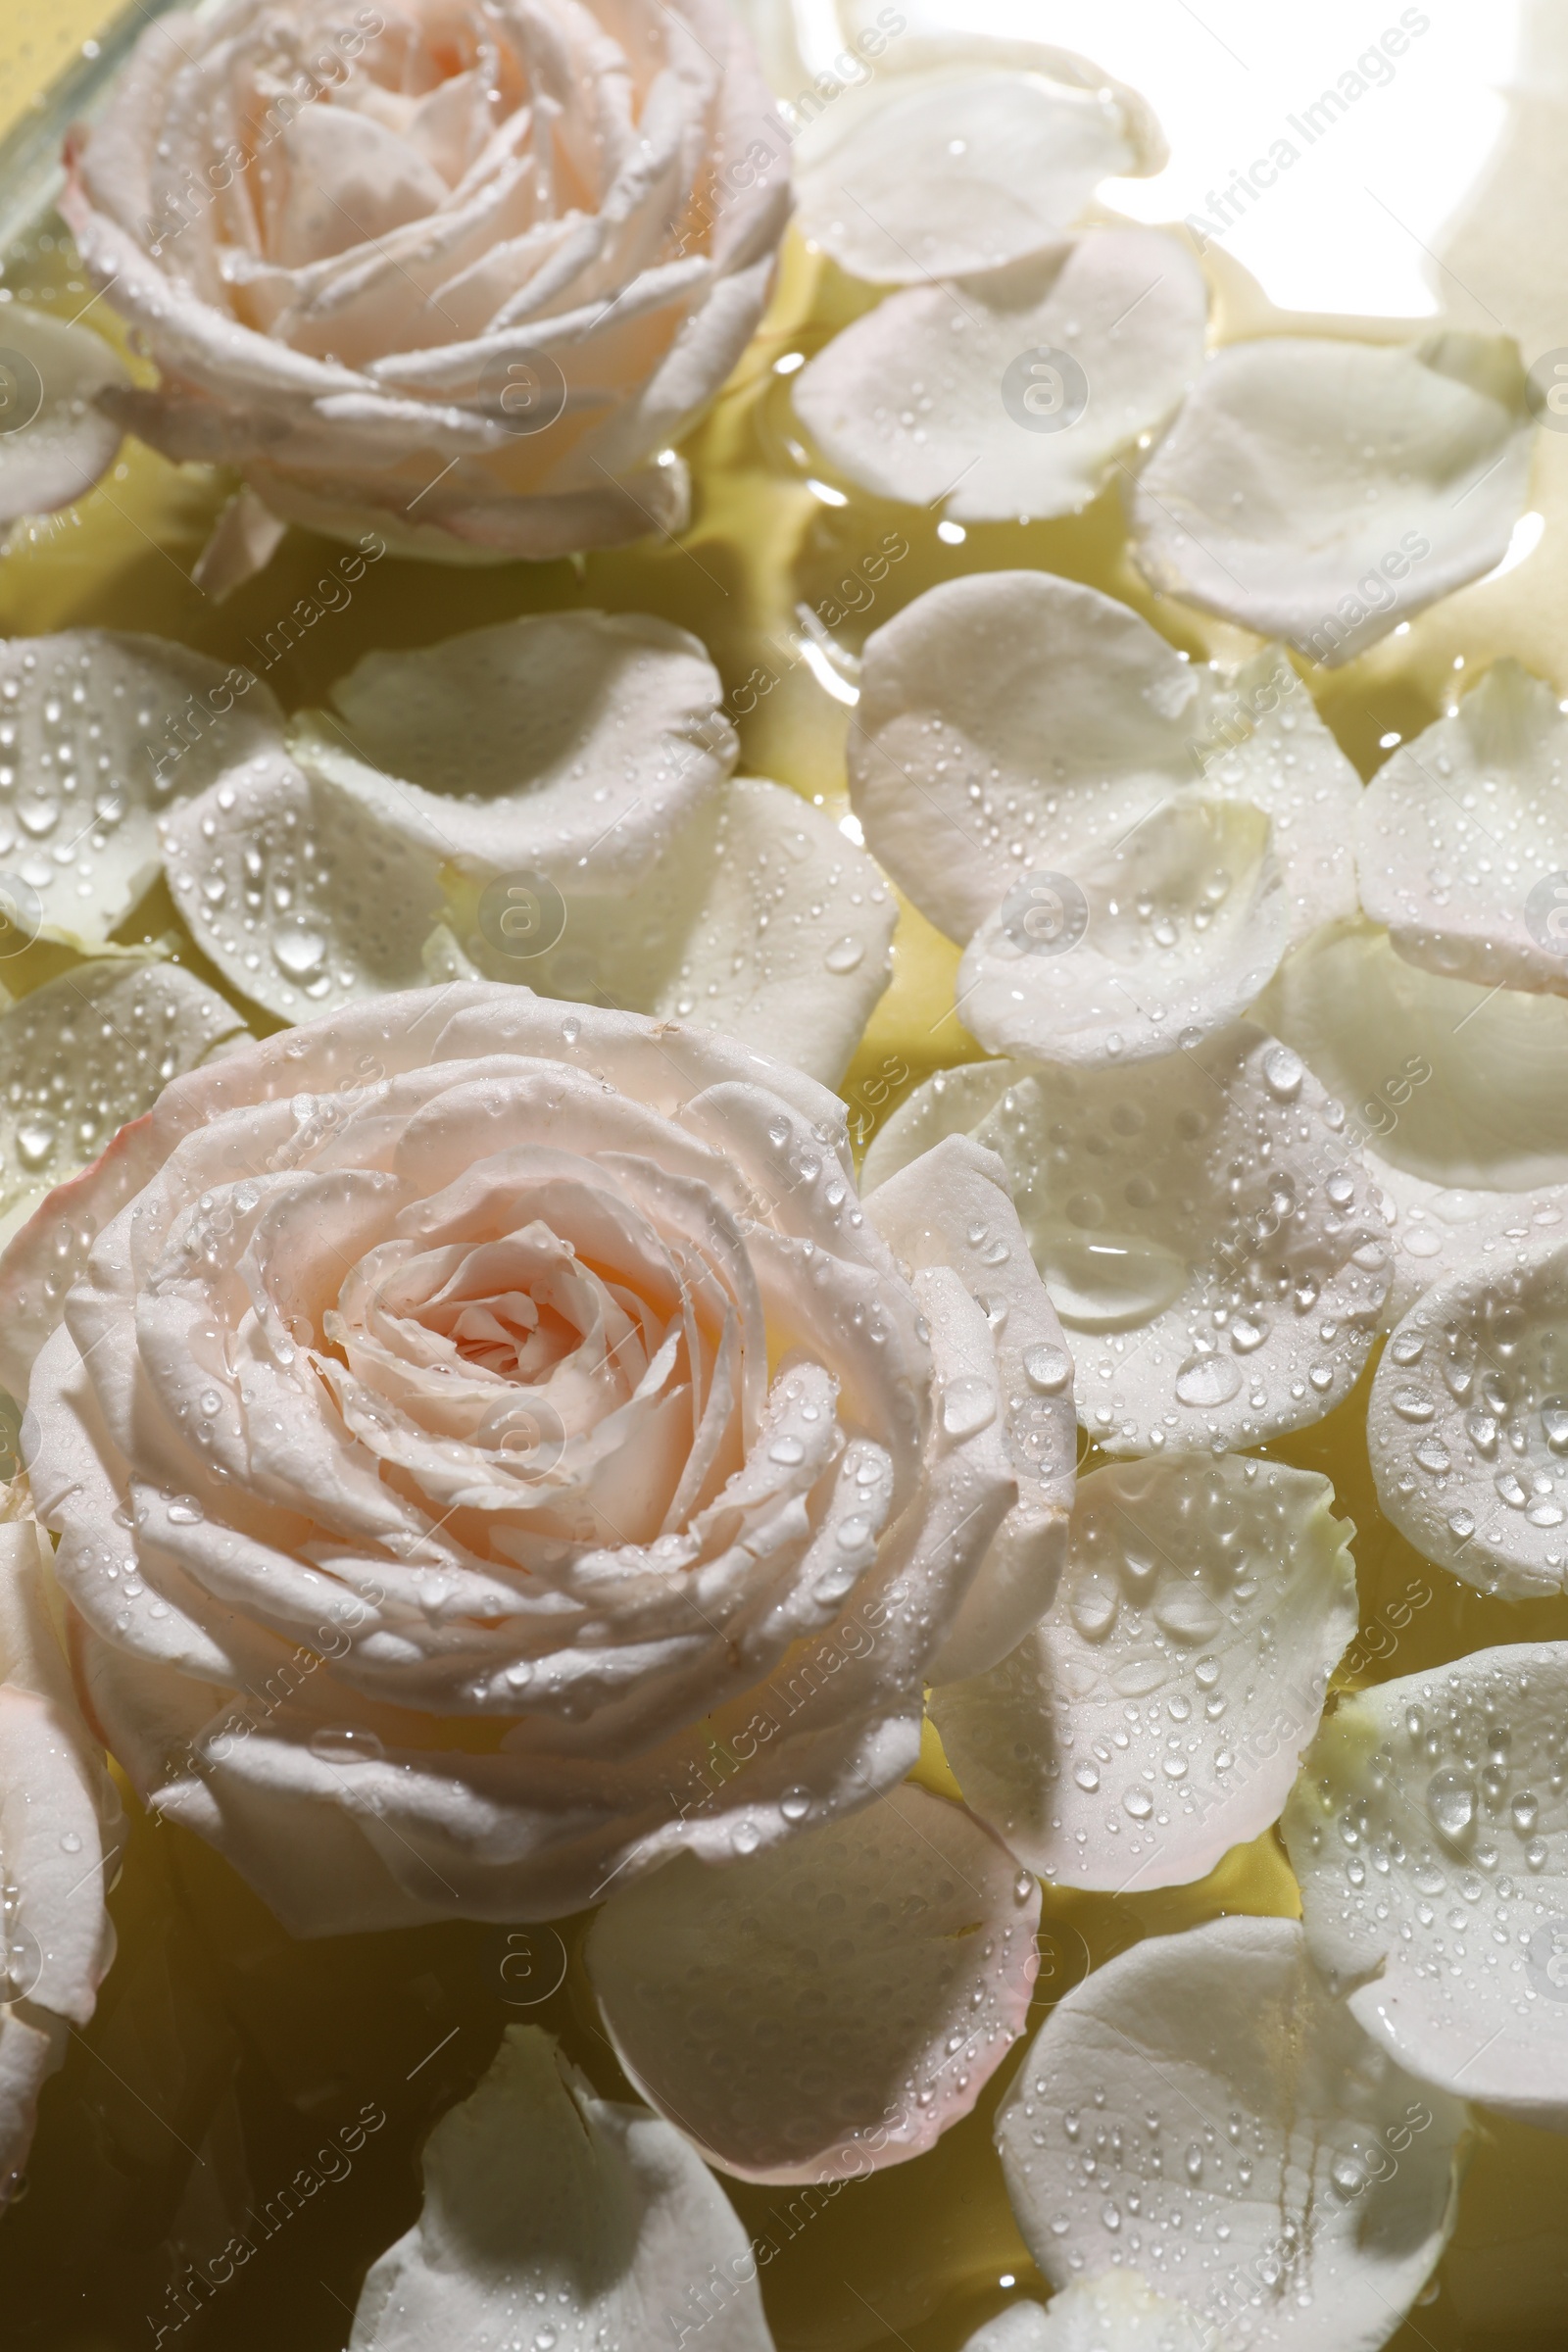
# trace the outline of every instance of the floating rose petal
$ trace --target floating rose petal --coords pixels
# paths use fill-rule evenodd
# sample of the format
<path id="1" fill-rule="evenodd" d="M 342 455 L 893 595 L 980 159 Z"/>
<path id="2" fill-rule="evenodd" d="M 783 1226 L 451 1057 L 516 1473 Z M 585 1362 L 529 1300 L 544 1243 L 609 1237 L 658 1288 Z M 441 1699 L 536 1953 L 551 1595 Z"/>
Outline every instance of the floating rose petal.
<path id="1" fill-rule="evenodd" d="M 713 1871 L 684 1857 L 603 1905 L 588 1935 L 587 1962 L 616 2053 L 636 2087 L 692 2137 L 711 2162 L 744 2179 L 783 2182 L 849 2179 L 916 2156 L 968 2110 L 1022 2029 L 1035 1971 L 1039 1889 L 966 1811 L 906 1786 L 847 1820 L 804 1835 L 783 1848 Z"/>
<path id="2" fill-rule="evenodd" d="M 1293 1051 L 1247 1023 L 1196 1047 L 1126 1070 L 1033 1070 L 1019 1061 L 977 1064 L 927 1082 L 890 1120 L 867 1161 L 867 1183 L 880 1184 L 943 1132 L 969 1131 L 1004 1159 L 1025 1235 L 1074 1352 L 1079 1422 L 1110 1453 L 1246 1446 L 1318 1419 L 1348 1392 L 1363 1365 L 1390 1276 L 1387 1227 L 1356 1151 L 1343 1137 L 1335 1109 Z"/>
<path id="3" fill-rule="evenodd" d="M 249 1041 L 241 1017 L 219 996 L 176 964 L 118 958 L 81 963 L 32 992 L 0 1018 L 0 1241 L 8 1240 L 54 1188 L 98 1157 L 122 1127 L 143 1116 L 171 1078 L 199 1064 L 225 1042 Z M 63 1196 L 56 1209 L 65 1218 L 69 1196 Z"/>
<path id="4" fill-rule="evenodd" d="M 935 1682 L 982 1672 L 1004 1658 L 1051 1600 L 1061 1569 L 1074 1488 L 1077 1436 L 1072 1397 L 1072 1367 L 1056 1315 L 1029 1254 L 999 1158 L 953 1135 L 902 1170 L 865 1201 L 868 1216 L 901 1259 L 914 1269 L 946 1264 L 956 1271 L 985 1311 L 996 1336 L 997 1364 L 1019 1497 L 999 1530 L 930 1673 Z M 960 1416 L 964 1400 L 950 1390 L 943 1410 Z"/>
<path id="5" fill-rule="evenodd" d="M 1485 1648 L 1446 1666 L 1346 1696 L 1320 1730 L 1281 1824 L 1301 1890 L 1306 1937 L 1315 1960 L 1348 1984 L 1350 2012 L 1393 2058 L 1426 2082 L 1552 2131 L 1568 2131 L 1568 1820 L 1564 1750 L 1568 1706 L 1568 1642 Z"/>
<path id="6" fill-rule="evenodd" d="M 1357 1615 L 1348 1525 L 1332 1517 L 1333 1488 L 1317 1474 L 1226 1455 L 1105 1467 L 1082 1481 L 1073 1514 L 1068 1566 L 1054 1603 L 1010 1656 L 991 1673 L 936 1690 L 929 1707 L 966 1799 L 1045 1880 L 1119 1891 L 1188 1884 L 1205 1875 L 1229 1848 L 1260 1835 L 1277 1817 L 1304 1747 L 1317 1728 L 1330 1672 L 1355 1632 Z"/>
<path id="7" fill-rule="evenodd" d="M 1075 907 L 1083 938 L 1035 937 L 1037 874 L 1025 874 L 971 939 L 959 968 L 956 997 L 966 1025 L 979 1042 L 995 1051 L 1092 1070 L 1163 1056 L 1238 1020 L 1272 977 L 1288 945 L 1291 911 L 1273 851 L 1269 819 L 1256 808 L 1215 800 L 1185 798 L 1152 811 L 1123 841 L 1062 857 L 1061 870 L 1045 878 L 1053 900 Z"/>
<path id="8" fill-rule="evenodd" d="M 1070 870 L 1085 851 L 1110 852 L 1158 808 L 1202 797 L 1254 806 L 1271 819 L 1296 937 L 1355 908 L 1351 825 L 1362 788 L 1280 649 L 1270 650 L 1229 676 L 1189 663 L 1138 614 L 1094 589 L 1047 574 L 1014 571 L 969 575 L 930 590 L 869 638 L 848 749 L 851 790 L 869 847 L 922 910 L 954 939 L 969 941 L 1026 870 Z"/>
<path id="9" fill-rule="evenodd" d="M 122 363 L 107 342 L 96 333 L 10 301 L 0 316 L 0 527 L 24 514 L 54 512 L 85 494 L 106 470 L 120 447 L 122 430 L 95 406 L 95 395 L 106 386 L 127 386 L 130 379 Z"/>
<path id="10" fill-rule="evenodd" d="M 1568 1182 L 1568 1093 L 1560 1081 L 1568 1060 L 1568 1006 L 1559 998 L 1438 977 L 1396 956 L 1385 932 L 1346 924 L 1323 932 L 1289 956 L 1257 1008 L 1257 1016 L 1301 1056 L 1313 1074 L 1345 1106 L 1347 1134 L 1373 1145 L 1382 1158 L 1441 1188 L 1519 1192 Z"/>
<path id="11" fill-rule="evenodd" d="M 513 2025 L 478 2088 L 438 2122 L 422 2153 L 424 2202 L 419 2220 L 373 2263 L 362 2290 L 350 2342 L 353 2352 L 445 2352 L 457 2342 L 521 2341 L 575 2352 L 580 2346 L 647 2340 L 657 2313 L 675 2328 L 687 2318 L 712 2352 L 773 2352 L 746 2232 L 713 2178 L 680 2133 L 642 2107 L 601 2099 L 539 2028 Z M 717 2296 L 712 2308 L 698 2298 L 705 2285 Z"/>
<path id="12" fill-rule="evenodd" d="M 1568 1186 L 1544 1187 L 1534 1192 L 1509 1192 L 1436 1185 L 1383 1160 L 1366 1145 L 1362 1155 L 1383 1197 L 1394 1276 L 1381 1319 L 1391 1331 L 1433 1284 L 1473 1258 L 1494 1259 L 1517 1244 L 1568 1225 Z"/>
<path id="13" fill-rule="evenodd" d="M 1031 2301 L 1014 2304 L 969 2338 L 963 2352 L 1211 2352 L 1212 2338 L 1193 2312 L 1151 2290 L 1141 2276 L 1124 2269 L 1106 2270 L 1091 2278 L 1074 2278 L 1045 2308 Z"/>
<path id="14" fill-rule="evenodd" d="M 1509 662 L 1498 662 L 1456 710 L 1396 751 L 1373 778 L 1359 807 L 1357 831 L 1360 901 L 1368 916 L 1387 927 L 1401 956 L 1438 973 L 1487 985 L 1568 994 L 1568 722 L 1551 688 Z"/>
<path id="15" fill-rule="evenodd" d="M 800 228 L 854 276 L 893 284 L 991 270 L 1041 251 L 1075 220 L 1102 177 L 1157 172 L 1165 158 L 1164 142 L 1144 101 L 1093 64 L 1069 52 L 1029 43 L 904 32 L 859 86 L 844 87 L 797 142 L 795 158 Z"/>
<path id="16" fill-rule="evenodd" d="M 1217 2339 L 1240 2352 L 1377 2352 L 1424 2285 L 1454 2225 L 1456 2145 L 1467 2120 L 1461 2101 L 1421 2085 L 1391 2061 L 1318 1979 L 1295 1921 L 1234 1916 L 1174 1936 L 1148 1939 L 1101 1968 L 1063 1996 L 1038 2036 L 999 2114 L 997 2135 L 1015 2214 L 1040 2269 L 1060 2284 L 1123 2252 L 1154 2290 L 1187 2306 L 1207 2344 Z"/>
<path id="17" fill-rule="evenodd" d="M 1408 347 L 1272 335 L 1231 345 L 1213 356 L 1171 429 L 1143 471 L 1133 502 L 1136 561 L 1156 588 L 1293 646 L 1331 667 L 1352 658 L 1408 616 L 1499 563 L 1525 501 L 1534 436 L 1517 350 L 1507 339 L 1451 330 Z"/>
<path id="18" fill-rule="evenodd" d="M 1532 1225 L 1521 1240 L 1498 1234 L 1492 1250 L 1477 1250 L 1422 1296 L 1395 1331 L 1374 1381 L 1367 1421 L 1368 1449 L 1382 1507 L 1421 1552 L 1483 1591 L 1523 1598 L 1568 1590 L 1568 1233 Z"/>
<path id="19" fill-rule="evenodd" d="M 799 416 L 824 455 L 846 476 L 878 495 L 928 507 L 944 501 L 947 514 L 966 523 L 1075 514 L 1100 493 L 1115 461 L 1170 415 L 1202 366 L 1207 296 L 1202 274 L 1187 247 L 1170 235 L 1140 229 L 1101 229 L 957 287 L 920 286 L 895 294 L 842 331 L 797 379 L 794 396 Z"/>
<path id="20" fill-rule="evenodd" d="M 0 702 L 7 731 L 0 747 L 0 909 L 10 914 L 19 883 L 36 908 L 35 930 L 87 950 L 101 949 L 157 875 L 158 817 L 182 797 L 198 794 L 246 760 L 270 753 L 284 724 L 276 701 L 261 682 L 165 638 L 74 629 L 53 636 L 0 641 Z"/>

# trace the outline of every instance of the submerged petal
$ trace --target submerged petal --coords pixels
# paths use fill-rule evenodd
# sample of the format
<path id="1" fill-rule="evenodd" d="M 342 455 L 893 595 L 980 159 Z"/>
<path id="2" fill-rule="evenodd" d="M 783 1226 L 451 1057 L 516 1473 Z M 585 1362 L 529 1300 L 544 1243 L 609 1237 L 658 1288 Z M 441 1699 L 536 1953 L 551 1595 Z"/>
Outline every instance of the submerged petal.
<path id="1" fill-rule="evenodd" d="M 1568 1709 L 1568 1642 L 1484 1648 L 1451 1664 L 1346 1696 L 1318 1734 L 1281 1825 L 1301 1888 L 1305 1933 L 1315 1960 L 1350 1984 L 1348 2007 L 1384 2050 L 1425 2082 L 1554 2131 L 1568 2131 L 1568 1803 L 1564 1795 L 1563 1740 Z"/>
<path id="2" fill-rule="evenodd" d="M 438 2122 L 423 2151 L 424 2204 L 418 2221 L 371 2265 L 356 2311 L 350 2352 L 448 2352 L 455 2344 L 512 2340 L 519 2324 L 535 2344 L 581 2345 L 650 2341 L 657 2327 L 700 2328 L 714 2352 L 773 2352 L 746 2232 L 711 2175 L 679 2132 L 640 2106 L 601 2099 L 539 2027 L 512 2026 L 479 2087 Z M 697 2291 L 721 2279 L 710 2308 Z"/>
<path id="3" fill-rule="evenodd" d="M 970 2108 L 1022 2028 L 1033 1978 L 1039 1890 L 967 1812 L 906 1785 L 849 1817 L 765 1853 L 713 1870 L 686 1856 L 605 1902 L 588 1934 L 587 1962 L 617 2055 L 634 2083 L 723 2170 L 752 2180 L 822 2181 L 853 2177 L 916 2156 Z"/>
<path id="4" fill-rule="evenodd" d="M 1116 460 L 1171 414 L 1202 366 L 1207 296 L 1201 272 L 1187 246 L 1160 231 L 1093 229 L 1074 241 L 957 286 L 910 286 L 844 329 L 796 380 L 795 401 L 801 418 L 830 463 L 877 495 L 929 507 L 945 500 L 947 514 L 964 522 L 1073 514 L 1101 492 Z"/>
<path id="5" fill-rule="evenodd" d="M 1453 2226 L 1456 2147 L 1467 2114 L 1459 2100 L 1422 2086 L 1389 2060 L 1316 1976 L 1295 1921 L 1234 1916 L 1174 1936 L 1146 1939 L 1065 1994 L 1039 2034 L 998 2117 L 997 2136 L 1015 2212 L 1037 2263 L 1064 2286 L 1081 2267 L 1105 2263 L 1118 2231 L 1135 2229 L 1144 2246 L 1131 2249 L 1152 2287 L 1187 2306 L 1203 2333 L 1246 2352 L 1375 2352 L 1421 2290 Z"/>
<path id="6" fill-rule="evenodd" d="M 1352 658 L 1410 615 L 1499 563 L 1525 500 L 1534 435 L 1517 350 L 1507 339 L 1449 330 L 1413 345 L 1386 346 L 1322 337 L 1269 336 L 1230 345 L 1212 357 L 1170 431 L 1145 467 L 1133 499 L 1136 561 L 1154 586 L 1335 665 Z"/>
<path id="7" fill-rule="evenodd" d="M 1314 1473 L 1225 1455 L 1103 1467 L 1080 1483 L 1062 1587 L 1041 1621 L 995 1671 L 934 1690 L 929 1707 L 966 1799 L 1045 1880 L 1116 1891 L 1190 1884 L 1276 1819 L 1302 1751 L 1317 1728 L 1331 1670 L 1356 1630 L 1355 1583 L 1347 1523 L 1334 1519 L 1330 1482 Z"/>

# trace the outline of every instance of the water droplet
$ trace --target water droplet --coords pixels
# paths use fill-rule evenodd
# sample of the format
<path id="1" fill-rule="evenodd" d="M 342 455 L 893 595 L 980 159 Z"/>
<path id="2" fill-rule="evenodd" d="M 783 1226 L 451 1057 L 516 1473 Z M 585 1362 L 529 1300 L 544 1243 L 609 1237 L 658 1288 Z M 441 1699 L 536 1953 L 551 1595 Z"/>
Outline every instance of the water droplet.
<path id="1" fill-rule="evenodd" d="M 1265 1055 L 1262 1066 L 1265 1083 L 1272 1094 L 1283 1102 L 1293 1101 L 1299 1095 L 1304 1075 L 1304 1067 L 1298 1055 L 1287 1046 L 1277 1046 Z"/>
<path id="2" fill-rule="evenodd" d="M 55 1148 L 56 1132 L 53 1122 L 42 1116 L 32 1116 L 24 1121 L 17 1131 L 17 1145 L 18 1154 L 24 1168 L 31 1172 L 37 1172 L 45 1165 Z"/>
<path id="3" fill-rule="evenodd" d="M 62 1835 L 59 1841 L 61 1850 L 68 1854 L 77 1854 L 82 1848 L 82 1838 L 75 1832 L 67 1832 Z"/>
<path id="4" fill-rule="evenodd" d="M 1367 2175 L 1363 2166 L 1352 2156 L 1342 2154 L 1333 2159 L 1330 2169 L 1331 2180 L 1337 2192 L 1348 2201 L 1361 2194 L 1367 2183 Z"/>
<path id="5" fill-rule="evenodd" d="M 1070 1327 L 1096 1332 L 1132 1328 L 1151 1319 L 1182 1295 L 1190 1276 L 1187 1260 L 1159 1241 L 1101 1232 L 1092 1234 L 1056 1227 L 1032 1238 L 1033 1255 L 1061 1320 Z"/>
<path id="6" fill-rule="evenodd" d="M 1093 1792 L 1099 1789 L 1101 1777 L 1098 1767 L 1088 1760 L 1083 1760 L 1075 1768 L 1073 1777 L 1078 1787 L 1087 1792 Z"/>
<path id="7" fill-rule="evenodd" d="M 997 1397 L 995 1390 L 980 1376 L 962 1375 L 946 1384 L 942 1395 L 941 1413 L 942 1425 L 950 1436 L 961 1440 L 975 1436 L 988 1427 L 996 1417 Z"/>
<path id="8" fill-rule="evenodd" d="M 1180 1367 L 1175 1380 L 1175 1395 L 1182 1404 L 1211 1409 L 1225 1403 L 1239 1392 L 1242 1374 L 1230 1359 L 1213 1354 L 1192 1356 Z"/>
<path id="9" fill-rule="evenodd" d="M 785 1790 L 780 1800 L 780 1810 L 785 1819 L 793 1823 L 803 1820 L 810 1809 L 811 1799 L 810 1792 L 798 1785 Z"/>
<path id="10" fill-rule="evenodd" d="M 1049 1344 L 1039 1344 L 1025 1350 L 1023 1358 L 1024 1371 L 1031 1386 L 1040 1394 L 1051 1396 L 1060 1394 L 1073 1379 L 1073 1361 L 1064 1349 Z"/>
<path id="11" fill-rule="evenodd" d="M 1148 1790 L 1135 1786 L 1125 1793 L 1122 1801 L 1125 1810 L 1134 1820 L 1141 1821 L 1148 1820 L 1153 1809 L 1153 1798 Z"/>
<path id="12" fill-rule="evenodd" d="M 316 932 L 304 927 L 291 927 L 274 933 L 271 944 L 273 956 L 282 971 L 291 978 L 304 979 L 317 971 L 326 957 L 326 942 Z"/>
<path id="13" fill-rule="evenodd" d="M 178 1495 L 167 1507 L 167 1519 L 174 1525 L 185 1526 L 201 1524 L 205 1517 L 204 1508 L 196 1498 L 188 1495 Z"/>
<path id="14" fill-rule="evenodd" d="M 1210 1690 L 1219 1682 L 1221 1671 L 1219 1661 L 1211 1655 L 1205 1655 L 1197 1662 L 1194 1671 L 1196 1680 L 1200 1688 L 1206 1690 Z"/>
<path id="15" fill-rule="evenodd" d="M 1395 1391 L 1391 1400 L 1395 1412 L 1407 1422 L 1418 1424 L 1430 1422 L 1435 1417 L 1436 1405 L 1431 1393 L 1419 1387 L 1409 1386 Z"/>
<path id="16" fill-rule="evenodd" d="M 863 959 L 864 947 L 862 942 L 849 935 L 845 935 L 831 945 L 825 953 L 823 960 L 827 969 L 836 974 L 847 974 L 856 970 Z"/>
<path id="17" fill-rule="evenodd" d="M 1510 1814 L 1514 1827 L 1522 1834 L 1528 1834 L 1534 1827 L 1539 1813 L 1539 1800 L 1531 1791 L 1520 1791 L 1513 1797 L 1510 1807 Z"/>
<path id="18" fill-rule="evenodd" d="M 1568 1404 L 1557 1398 L 1545 1399 L 1541 1408 L 1542 1424 L 1548 1447 L 1555 1453 L 1568 1453 Z"/>
<path id="19" fill-rule="evenodd" d="M 1185 2157 L 1185 2170 L 1189 2179 L 1196 2182 L 1201 2179 L 1203 2168 L 1203 2151 L 1200 2143 L 1195 2141 L 1189 2144 Z"/>
<path id="20" fill-rule="evenodd" d="M 756 1824 L 749 1820 L 743 1820 L 734 1826 L 730 1835 L 732 1845 L 738 1853 L 745 1855 L 756 1851 L 761 1842 L 761 1833 Z"/>
<path id="21" fill-rule="evenodd" d="M 1476 1800 L 1474 1788 L 1462 1774 L 1451 1769 L 1438 1772 L 1430 1782 L 1427 1792 L 1427 1804 L 1433 1819 L 1446 1837 L 1456 1838 L 1461 1837 L 1473 1826 L 1476 1816 Z"/>
<path id="22" fill-rule="evenodd" d="M 377 1760 L 385 1754 L 382 1742 L 374 1731 L 351 1726 L 322 1727 L 312 1734 L 309 1743 L 310 1752 L 318 1759 L 334 1765 Z"/>
<path id="23" fill-rule="evenodd" d="M 796 1466 L 804 1461 L 806 1453 L 804 1443 L 797 1437 L 785 1435 L 775 1439 L 768 1446 L 769 1459 L 783 1466 Z"/>

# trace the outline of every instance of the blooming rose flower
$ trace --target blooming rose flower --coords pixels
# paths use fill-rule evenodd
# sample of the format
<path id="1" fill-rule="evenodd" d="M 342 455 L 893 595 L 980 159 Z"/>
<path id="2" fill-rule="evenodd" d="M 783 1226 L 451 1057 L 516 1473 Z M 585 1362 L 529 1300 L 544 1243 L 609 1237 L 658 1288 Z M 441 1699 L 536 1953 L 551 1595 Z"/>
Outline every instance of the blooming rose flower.
<path id="1" fill-rule="evenodd" d="M 144 338 L 162 372 L 158 388 L 114 396 L 111 413 L 169 456 L 238 466 L 275 514 L 354 537 L 370 521 L 410 550 L 465 559 L 546 558 L 678 525 L 685 512 L 685 473 L 667 450 L 730 371 L 760 317 L 788 206 L 788 167 L 756 134 L 774 115 L 750 40 L 721 0 L 551 0 L 529 9 L 442 0 L 361 8 L 352 19 L 320 0 L 234 0 L 212 16 L 150 24 L 102 118 L 74 146 L 64 206 L 88 273 Z"/>
<path id="2" fill-rule="evenodd" d="M 856 1200 L 842 1106 L 809 1079 L 707 1033 L 469 983 L 357 1006 L 188 1072 L 15 1237 L 0 1275 L 1 1376 L 31 1383 L 24 1444 L 57 1552 L 82 1691 L 143 1798 L 220 1845 L 295 1930 L 320 1934 L 455 1914 L 516 1920 L 653 1896 L 631 1941 L 608 1924 L 595 1974 L 635 2072 L 650 1971 L 682 1982 L 681 1923 L 710 1958 L 829 1885 L 853 1907 L 826 1977 L 861 2054 L 855 2088 L 822 2105 L 823 2068 L 798 2034 L 751 2098 L 685 2083 L 712 2058 L 670 2043 L 651 2094 L 732 2165 L 769 2179 L 811 2167 L 911 2155 L 967 2106 L 1023 2021 L 1035 1884 L 969 1814 L 897 1784 L 918 1757 L 924 1680 L 994 1663 L 1049 1597 L 1072 1478 L 1071 1406 L 1030 1394 L 1027 1365 L 1060 1339 L 993 1159 L 956 1138 L 890 1192 L 891 1247 Z M 787 2006 L 813 1966 L 771 1933 L 755 1998 Z"/>

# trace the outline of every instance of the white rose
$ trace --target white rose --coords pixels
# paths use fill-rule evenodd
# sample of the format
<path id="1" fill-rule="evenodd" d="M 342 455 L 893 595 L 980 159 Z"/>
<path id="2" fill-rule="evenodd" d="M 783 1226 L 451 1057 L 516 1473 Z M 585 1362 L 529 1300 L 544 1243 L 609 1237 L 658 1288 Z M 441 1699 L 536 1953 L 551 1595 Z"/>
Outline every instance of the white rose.
<path id="1" fill-rule="evenodd" d="M 548 558 L 680 523 L 686 477 L 667 450 L 730 371 L 760 315 L 790 195 L 786 144 L 750 42 L 721 0 L 543 0 L 543 5 L 370 6 L 350 14 L 321 0 L 235 0 L 215 14 L 149 24 L 101 120 L 75 144 L 64 206 L 88 273 L 140 334 L 162 370 L 157 389 L 112 396 L 113 414 L 169 456 L 238 466 L 274 514 L 352 537 L 370 520 L 408 549 L 461 559 Z"/>
<path id="2" fill-rule="evenodd" d="M 991 1157 L 955 1139 L 888 1196 L 893 1251 L 857 1200 L 840 1103 L 808 1079 L 719 1038 L 503 986 L 467 984 L 360 1005 L 190 1071 L 15 1237 L 0 1274 L 1 1373 L 20 1394 L 35 1348 L 25 1443 L 96 1716 L 140 1792 L 221 1846 L 294 1927 L 319 1933 L 455 1913 L 509 1919 L 562 1914 L 681 1853 L 730 1860 L 858 1807 L 904 1776 L 917 1755 L 923 1682 L 957 1628 L 962 1671 L 993 1664 L 1051 1596 L 1072 1486 L 1071 1399 L 1030 1393 L 1021 1358 L 1060 1337 Z M 740 1763 L 714 1788 L 715 1749 Z"/>

